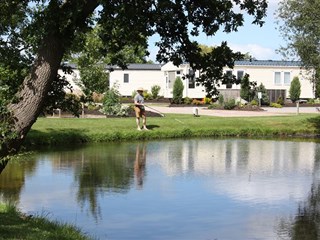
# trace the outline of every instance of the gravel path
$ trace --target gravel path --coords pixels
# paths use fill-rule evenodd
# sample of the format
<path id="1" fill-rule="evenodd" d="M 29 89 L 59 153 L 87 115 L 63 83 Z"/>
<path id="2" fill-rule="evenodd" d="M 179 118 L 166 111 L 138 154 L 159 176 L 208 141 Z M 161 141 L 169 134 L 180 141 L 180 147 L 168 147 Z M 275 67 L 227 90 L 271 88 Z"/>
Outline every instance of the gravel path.
<path id="1" fill-rule="evenodd" d="M 264 107 L 262 111 L 250 111 L 228 110 L 211 110 L 204 107 L 198 107 L 198 112 L 200 116 L 202 115 L 222 117 L 243 117 L 262 116 L 297 115 L 297 107 L 288 107 L 278 108 Z M 154 109 L 145 108 L 150 111 L 158 111 L 164 114 L 168 113 L 185 114 L 193 114 L 193 107 L 176 107 L 156 106 L 150 106 Z M 315 107 L 299 107 L 299 113 L 319 113 Z"/>

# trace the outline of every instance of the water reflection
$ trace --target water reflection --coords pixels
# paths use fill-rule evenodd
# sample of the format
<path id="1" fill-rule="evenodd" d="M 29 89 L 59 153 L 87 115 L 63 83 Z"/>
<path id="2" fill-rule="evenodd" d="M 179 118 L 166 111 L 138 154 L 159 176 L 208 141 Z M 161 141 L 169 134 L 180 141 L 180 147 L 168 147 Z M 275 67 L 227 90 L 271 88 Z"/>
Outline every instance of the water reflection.
<path id="1" fill-rule="evenodd" d="M 136 155 L 134 165 L 134 171 L 136 180 L 136 184 L 139 189 L 141 189 L 143 186 L 144 177 L 145 173 L 146 161 L 146 143 L 139 143 L 141 144 L 137 144 L 136 151 Z"/>
<path id="2" fill-rule="evenodd" d="M 307 239 L 316 239 L 319 234 L 319 194 L 320 145 L 312 142 L 299 142 L 231 139 L 223 140 L 188 140 L 94 145 L 76 149 L 62 149 L 30 155 L 25 161 L 11 161 L 0 175 L 0 200 L 14 200 L 20 203 L 21 208 L 26 211 L 40 211 L 44 209 L 54 214 L 55 218 L 74 223 L 102 239 L 268 239 L 301 239 L 302 232 L 309 231 Z"/>

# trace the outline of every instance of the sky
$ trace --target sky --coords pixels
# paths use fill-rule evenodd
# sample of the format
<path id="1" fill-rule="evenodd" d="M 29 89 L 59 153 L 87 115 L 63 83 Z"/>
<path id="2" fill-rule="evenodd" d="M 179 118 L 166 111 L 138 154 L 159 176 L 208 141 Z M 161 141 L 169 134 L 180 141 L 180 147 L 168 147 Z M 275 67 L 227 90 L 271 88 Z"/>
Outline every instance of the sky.
<path id="1" fill-rule="evenodd" d="M 249 52 L 251 56 L 259 60 L 282 60 L 283 58 L 281 55 L 276 53 L 276 50 L 280 48 L 281 46 L 285 46 L 285 42 L 277 29 L 280 26 L 276 24 L 276 18 L 274 14 L 278 8 L 279 0 L 268 0 L 268 6 L 267 15 L 264 19 L 266 23 L 261 27 L 251 24 L 252 18 L 249 16 L 245 16 L 245 20 L 244 26 L 240 27 L 237 32 L 227 34 L 222 32 L 218 32 L 215 36 L 211 37 L 207 37 L 205 33 L 194 39 L 201 44 L 212 46 L 220 45 L 222 41 L 227 41 L 228 45 L 235 51 L 239 51 L 243 53 Z M 155 36 L 149 39 L 149 49 L 150 54 L 149 59 L 155 62 L 157 49 L 153 44 L 159 39 Z"/>

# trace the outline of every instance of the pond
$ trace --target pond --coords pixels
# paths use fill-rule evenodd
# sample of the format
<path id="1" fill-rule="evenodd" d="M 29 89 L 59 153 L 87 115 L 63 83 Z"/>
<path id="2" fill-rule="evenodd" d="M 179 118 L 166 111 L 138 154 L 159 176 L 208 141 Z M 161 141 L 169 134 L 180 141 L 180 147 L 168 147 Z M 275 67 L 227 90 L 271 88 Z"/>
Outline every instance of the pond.
<path id="1" fill-rule="evenodd" d="M 89 145 L 79 148 L 57 149 L 50 151 L 41 151 L 28 155 L 26 160 L 10 161 L 0 176 L 0 201 L 16 201 L 20 209 L 28 214 L 45 215 L 51 219 L 74 224 L 90 235 L 98 239 L 122 240 L 131 239 L 176 239 L 180 240 L 251 239 L 315 239 L 319 238 L 320 190 L 320 144 L 316 142 L 233 139 L 193 139 L 187 140 L 157 141 L 133 143 L 112 143 Z"/>

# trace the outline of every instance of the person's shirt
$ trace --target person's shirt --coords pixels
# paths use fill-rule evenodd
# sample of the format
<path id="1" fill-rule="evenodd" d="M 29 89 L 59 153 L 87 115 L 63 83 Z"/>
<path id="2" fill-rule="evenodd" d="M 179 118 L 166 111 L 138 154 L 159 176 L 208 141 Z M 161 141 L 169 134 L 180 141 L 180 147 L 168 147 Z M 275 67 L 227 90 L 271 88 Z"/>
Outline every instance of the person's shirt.
<path id="1" fill-rule="evenodd" d="M 135 103 L 142 104 L 144 103 L 144 99 L 143 96 L 139 95 L 141 94 L 136 94 L 134 98 L 134 103 L 137 104 Z"/>

